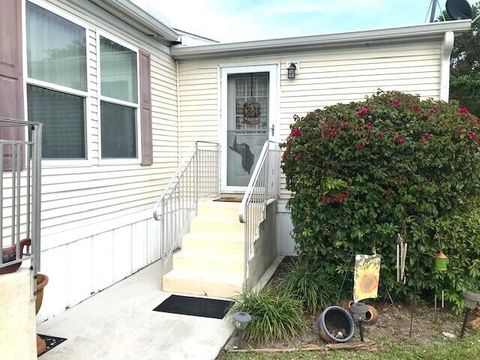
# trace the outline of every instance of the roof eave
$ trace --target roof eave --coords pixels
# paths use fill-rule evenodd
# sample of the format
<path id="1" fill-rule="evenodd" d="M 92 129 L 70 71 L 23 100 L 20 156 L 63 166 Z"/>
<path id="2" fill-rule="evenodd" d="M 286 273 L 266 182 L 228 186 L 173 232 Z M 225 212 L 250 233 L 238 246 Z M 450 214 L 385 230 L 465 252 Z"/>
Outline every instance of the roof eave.
<path id="1" fill-rule="evenodd" d="M 227 56 L 228 57 L 240 55 L 244 56 L 251 55 L 256 55 L 289 51 L 315 49 L 329 47 L 340 45 L 345 46 L 388 41 L 399 41 L 406 39 L 419 38 L 417 39 L 442 38 L 446 32 L 462 33 L 471 29 L 471 20 L 458 20 L 456 21 L 442 22 L 400 27 L 341 33 L 308 36 L 287 38 L 231 43 L 224 43 L 208 45 L 181 47 L 171 47 L 171 53 L 173 57 L 180 60 L 191 59 L 197 59 Z"/>
<path id="2" fill-rule="evenodd" d="M 179 41 L 179 34 L 174 30 L 157 19 L 144 10 L 128 0 L 89 0 L 92 2 L 110 12 L 115 10 L 131 19 L 129 23 L 143 32 L 150 36 L 158 38 L 159 37 L 167 42 L 176 43 Z M 125 21 L 127 19 L 123 18 L 121 19 Z"/>

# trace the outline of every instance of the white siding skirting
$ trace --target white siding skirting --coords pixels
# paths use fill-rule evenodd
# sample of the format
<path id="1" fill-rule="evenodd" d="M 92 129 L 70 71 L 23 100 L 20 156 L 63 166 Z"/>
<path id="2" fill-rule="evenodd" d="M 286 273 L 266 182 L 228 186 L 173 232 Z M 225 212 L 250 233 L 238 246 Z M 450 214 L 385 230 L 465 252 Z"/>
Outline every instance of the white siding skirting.
<path id="1" fill-rule="evenodd" d="M 77 304 L 91 295 L 102 290 L 134 273 L 144 267 L 161 258 L 161 240 L 159 223 L 150 217 L 106 230 L 100 231 L 93 235 L 69 241 L 68 237 L 63 243 L 58 241 L 58 245 L 42 251 L 42 273 L 48 274 L 49 282 L 45 289 L 43 305 L 38 316 L 39 321 L 45 320 Z M 159 291 L 161 278 L 159 273 L 158 284 Z"/>

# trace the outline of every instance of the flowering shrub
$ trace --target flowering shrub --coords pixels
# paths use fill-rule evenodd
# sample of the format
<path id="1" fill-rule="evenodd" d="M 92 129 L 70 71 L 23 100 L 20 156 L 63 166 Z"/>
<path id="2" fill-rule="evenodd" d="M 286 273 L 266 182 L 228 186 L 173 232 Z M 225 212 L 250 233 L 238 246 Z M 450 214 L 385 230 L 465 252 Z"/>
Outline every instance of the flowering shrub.
<path id="1" fill-rule="evenodd" d="M 378 253 L 382 255 L 381 291 L 389 290 L 392 295 L 402 296 L 411 293 L 415 285 L 420 292 L 430 293 L 436 287 L 447 290 L 448 298 L 461 307 L 458 294 L 465 289 L 476 290 L 480 289 L 480 212 L 476 206 L 480 189 L 480 120 L 454 102 L 450 103 L 428 100 L 398 92 L 379 92 L 365 101 L 336 105 L 312 112 L 301 118 L 296 117 L 291 132 L 283 146 L 282 168 L 286 176 L 287 188 L 293 193 L 288 203 L 294 225 L 293 233 L 300 256 L 323 264 L 324 270 L 332 274 L 342 274 L 353 269 L 351 260 L 354 254 Z M 396 243 L 398 232 L 409 243 L 406 267 L 407 281 L 405 285 L 396 281 Z M 441 276 L 433 271 L 434 254 L 441 249 L 450 257 L 449 272 Z M 451 220 L 462 218 L 462 222 Z"/>

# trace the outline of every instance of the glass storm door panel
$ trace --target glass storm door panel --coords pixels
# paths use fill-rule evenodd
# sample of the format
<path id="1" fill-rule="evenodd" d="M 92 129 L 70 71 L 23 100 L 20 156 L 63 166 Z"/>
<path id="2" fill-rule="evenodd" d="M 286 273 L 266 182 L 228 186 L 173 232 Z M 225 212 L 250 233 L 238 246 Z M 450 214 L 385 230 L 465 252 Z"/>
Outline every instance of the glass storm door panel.
<path id="1" fill-rule="evenodd" d="M 269 135 L 269 72 L 259 72 L 257 73 L 228 74 L 228 92 L 227 97 L 228 101 L 227 134 L 227 187 L 247 187 L 263 146 Z"/>

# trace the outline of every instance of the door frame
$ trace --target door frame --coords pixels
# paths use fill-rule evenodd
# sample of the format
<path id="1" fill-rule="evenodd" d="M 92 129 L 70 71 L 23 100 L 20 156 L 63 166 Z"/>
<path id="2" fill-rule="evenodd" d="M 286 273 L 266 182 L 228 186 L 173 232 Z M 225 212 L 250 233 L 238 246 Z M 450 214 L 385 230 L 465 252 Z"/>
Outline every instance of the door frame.
<path id="1" fill-rule="evenodd" d="M 273 64 L 250 65 L 238 66 L 226 66 L 220 68 L 220 93 L 221 99 L 219 136 L 221 153 L 220 170 L 220 190 L 224 193 L 244 193 L 247 187 L 233 186 L 227 186 L 227 152 L 228 146 L 227 142 L 228 98 L 228 75 L 250 73 L 269 72 L 269 109 L 268 140 L 275 140 L 278 138 L 279 126 L 278 111 L 279 77 L 279 64 Z M 274 128 L 274 135 L 272 135 L 272 124 Z"/>

